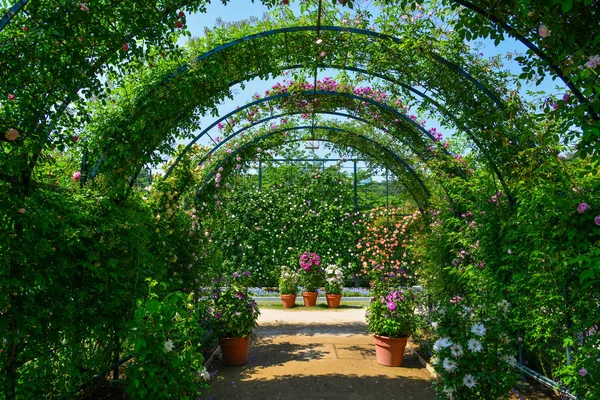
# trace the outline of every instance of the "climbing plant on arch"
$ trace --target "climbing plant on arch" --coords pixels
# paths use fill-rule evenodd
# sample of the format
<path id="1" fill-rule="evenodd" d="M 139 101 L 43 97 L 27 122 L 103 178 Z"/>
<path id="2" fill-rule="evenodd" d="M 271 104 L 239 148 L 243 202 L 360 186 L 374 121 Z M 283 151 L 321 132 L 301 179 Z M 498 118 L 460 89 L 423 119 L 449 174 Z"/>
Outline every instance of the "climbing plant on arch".
<path id="1" fill-rule="evenodd" d="M 468 180 L 458 176 L 427 148 L 426 141 L 411 140 L 413 151 L 406 160 L 420 165 L 416 156 L 429 157 L 424 179 L 431 170 L 448 190 L 449 198 L 434 193 L 430 234 L 423 235 L 423 248 L 436 250 L 422 254 L 424 276 L 441 300 L 453 287 L 464 295 L 475 295 L 483 283 L 494 295 L 507 290 L 515 308 L 514 336 L 523 338 L 524 351 L 548 376 L 562 378 L 579 396 L 598 397 L 597 366 L 592 356 L 599 342 L 591 330 L 598 319 L 596 310 L 598 287 L 597 179 L 598 99 L 598 10 L 591 1 L 514 2 L 509 9 L 501 2 L 450 0 L 426 3 L 427 10 L 407 1 L 381 1 L 382 12 L 371 20 L 340 6 L 327 8 L 318 21 L 315 2 L 307 2 L 305 15 L 291 18 L 288 8 L 278 9 L 279 17 L 260 23 L 217 28 L 182 52 L 173 45 L 185 23 L 185 13 L 203 10 L 204 2 L 169 3 L 127 2 L 64 3 L 51 0 L 40 3 L 21 1 L 0 22 L 0 80 L 6 83 L 0 91 L 1 238 L 0 243 L 0 335 L 7 341 L 0 344 L 0 385 L 9 398 L 42 397 L 49 392 L 70 396 L 73 390 L 125 352 L 135 298 L 149 299 L 143 279 L 151 276 L 168 284 L 169 290 L 188 290 L 203 268 L 179 242 L 200 239 L 192 223 L 199 213 L 178 208 L 176 193 L 146 199 L 135 188 L 124 196 L 139 168 L 173 152 L 172 145 L 204 123 L 198 119 L 231 93 L 231 88 L 254 77 L 278 76 L 284 69 L 301 66 L 308 77 L 321 65 L 344 67 L 359 74 L 383 92 L 414 108 L 419 119 L 437 112 L 441 104 L 451 114 L 447 126 L 469 132 L 477 147 L 466 157 L 474 170 Z M 518 87 L 505 83 L 512 78 L 464 46 L 463 39 L 486 37 L 501 39 L 508 33 L 529 46 L 530 52 L 517 56 L 525 69 L 521 79 L 536 79 L 544 75 L 558 77 L 569 85 L 568 94 L 544 99 L 541 115 L 515 94 Z M 79 187 L 80 159 L 91 166 L 103 158 L 96 180 Z M 181 378 L 181 399 L 199 381 L 189 370 L 164 372 Z M 165 332 L 154 332 L 153 349 L 134 348 L 158 356 L 155 365 L 171 360 L 160 348 Z M 579 140 L 577 159 L 558 157 L 568 143 Z M 171 213 L 169 220 L 159 219 L 167 202 Z M 499 192 L 511 193 L 516 200 L 511 206 Z M 547 319 L 529 311 L 538 309 L 550 310 Z M 495 176 L 479 166 L 497 165 Z M 499 171 L 510 190 L 498 187 Z M 473 260 L 460 258 L 461 250 L 475 255 Z M 432 282 L 441 270 L 445 279 Z M 431 100 L 418 95 L 412 88 L 427 94 Z"/>

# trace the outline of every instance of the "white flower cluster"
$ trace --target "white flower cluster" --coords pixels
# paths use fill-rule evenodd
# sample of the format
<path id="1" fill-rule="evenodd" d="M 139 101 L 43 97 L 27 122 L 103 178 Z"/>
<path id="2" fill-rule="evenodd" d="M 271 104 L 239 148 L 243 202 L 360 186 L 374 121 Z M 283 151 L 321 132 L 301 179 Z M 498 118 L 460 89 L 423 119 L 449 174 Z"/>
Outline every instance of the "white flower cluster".
<path id="1" fill-rule="evenodd" d="M 295 285 L 298 283 L 299 279 L 299 275 L 298 273 L 287 266 L 281 266 L 281 279 L 285 281 L 288 285 Z"/>
<path id="2" fill-rule="evenodd" d="M 334 264 L 331 264 L 326 267 L 325 271 L 325 275 L 327 284 L 334 286 L 341 285 L 343 284 L 343 274 L 342 269 L 338 266 Z"/>

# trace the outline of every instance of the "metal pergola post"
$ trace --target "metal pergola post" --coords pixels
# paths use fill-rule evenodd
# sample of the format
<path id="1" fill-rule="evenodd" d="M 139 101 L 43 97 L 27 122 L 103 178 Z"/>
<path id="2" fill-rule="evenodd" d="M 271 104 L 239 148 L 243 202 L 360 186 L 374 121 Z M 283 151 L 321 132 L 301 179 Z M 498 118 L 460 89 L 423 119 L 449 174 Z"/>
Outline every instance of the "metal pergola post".
<path id="1" fill-rule="evenodd" d="M 354 171 L 353 176 L 353 180 L 354 200 L 354 208 L 355 212 L 358 211 L 358 207 L 357 188 L 357 162 L 358 161 L 354 160 L 353 165 Z"/>
<path id="2" fill-rule="evenodd" d="M 262 190 L 262 161 L 259 161 L 258 174 L 258 187 L 259 191 Z"/>

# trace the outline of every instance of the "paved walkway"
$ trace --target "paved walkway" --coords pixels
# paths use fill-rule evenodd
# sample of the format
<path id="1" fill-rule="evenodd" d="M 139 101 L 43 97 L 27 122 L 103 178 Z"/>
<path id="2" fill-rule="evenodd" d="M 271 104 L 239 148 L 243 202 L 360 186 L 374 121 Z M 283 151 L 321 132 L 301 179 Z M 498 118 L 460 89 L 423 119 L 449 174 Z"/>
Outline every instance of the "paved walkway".
<path id="1" fill-rule="evenodd" d="M 367 333 L 367 326 L 364 319 L 364 309 L 321 311 L 278 310 L 262 309 L 256 336 L 250 348 L 250 360 L 248 364 L 238 367 L 224 367 L 218 358 L 209 370 L 219 370 L 211 384 L 211 392 L 208 398 L 219 400 L 289 399 L 298 400 L 340 399 L 359 400 L 427 400 L 435 398 L 430 382 L 431 377 L 409 348 L 402 367 L 394 368 L 380 366 L 375 360 L 375 349 L 372 336 Z"/>

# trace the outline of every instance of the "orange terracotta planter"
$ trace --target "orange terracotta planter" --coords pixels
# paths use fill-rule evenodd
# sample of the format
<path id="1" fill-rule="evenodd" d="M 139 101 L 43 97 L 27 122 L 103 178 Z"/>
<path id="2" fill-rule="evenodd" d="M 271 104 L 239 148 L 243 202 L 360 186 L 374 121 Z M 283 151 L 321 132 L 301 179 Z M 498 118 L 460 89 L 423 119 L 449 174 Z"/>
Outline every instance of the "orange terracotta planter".
<path id="1" fill-rule="evenodd" d="M 248 357 L 249 352 L 250 336 L 243 338 L 220 338 L 219 343 L 221 350 L 223 364 L 227 366 L 236 366 L 244 364 L 248 362 L 249 356 Z"/>
<path id="2" fill-rule="evenodd" d="M 289 308 L 293 308 L 295 307 L 295 303 L 297 296 L 296 294 L 281 294 L 280 296 L 282 303 L 284 309 Z"/>
<path id="3" fill-rule="evenodd" d="M 328 308 L 337 308 L 339 307 L 342 296 L 341 294 L 326 294 L 327 304 L 328 304 Z"/>
<path id="4" fill-rule="evenodd" d="M 376 359 L 378 363 L 384 366 L 394 367 L 398 367 L 402 365 L 406 345 L 408 337 L 398 338 L 392 338 L 376 335 L 374 337 L 376 348 Z"/>
<path id="5" fill-rule="evenodd" d="M 318 292 L 302 292 L 305 307 L 314 307 L 316 303 L 318 294 Z"/>

